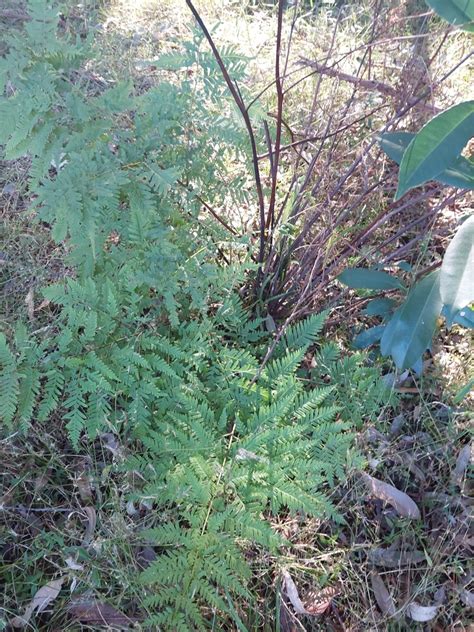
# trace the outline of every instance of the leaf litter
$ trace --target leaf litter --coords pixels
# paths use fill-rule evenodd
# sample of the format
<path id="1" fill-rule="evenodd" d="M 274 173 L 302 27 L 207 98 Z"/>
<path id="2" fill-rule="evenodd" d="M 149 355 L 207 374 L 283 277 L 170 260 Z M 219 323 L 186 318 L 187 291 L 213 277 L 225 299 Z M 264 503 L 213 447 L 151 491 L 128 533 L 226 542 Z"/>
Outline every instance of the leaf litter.
<path id="1" fill-rule="evenodd" d="M 19 628 L 23 628 L 27 626 L 33 614 L 43 612 L 58 596 L 65 578 L 64 576 L 45 584 L 38 590 L 29 604 L 24 611 L 23 615 L 15 617 L 10 621 L 11 627 Z"/>

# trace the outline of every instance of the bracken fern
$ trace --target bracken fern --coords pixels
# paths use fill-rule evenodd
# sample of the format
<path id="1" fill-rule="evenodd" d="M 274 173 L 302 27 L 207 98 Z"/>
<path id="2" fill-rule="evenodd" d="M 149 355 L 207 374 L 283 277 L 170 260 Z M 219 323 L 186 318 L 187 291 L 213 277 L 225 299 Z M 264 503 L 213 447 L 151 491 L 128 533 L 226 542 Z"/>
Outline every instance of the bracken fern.
<path id="1" fill-rule="evenodd" d="M 92 41 L 79 42 L 58 27 L 58 6 L 36 0 L 29 3 L 30 18 L 23 33 L 9 37 L 9 52 L 0 65 L 5 93 L 0 103 L 0 137 L 8 159 L 29 153 L 32 163 L 28 182 L 39 221 L 49 223 L 53 240 L 65 243 L 69 252 L 70 276 L 42 291 L 58 314 L 49 328 L 30 335 L 22 325 L 0 337 L 0 416 L 5 428 L 23 430 L 51 419 L 61 420 L 75 449 L 105 431 L 117 433 L 137 448 L 122 467 L 140 473 L 144 485 L 133 494 L 153 504 L 155 520 L 142 537 L 156 548 L 157 558 L 141 575 L 151 629 L 186 630 L 207 628 L 211 616 L 239 621 L 235 604 L 248 602 L 252 571 L 245 554 L 256 546 L 276 555 L 285 540 L 273 531 L 269 518 L 282 512 L 339 518 L 324 491 L 358 461 L 352 447 L 351 420 L 343 413 L 334 384 L 340 385 L 344 373 L 335 352 L 321 349 L 321 382 L 313 389 L 297 374 L 309 347 L 316 344 L 326 315 L 314 316 L 289 328 L 275 353 L 256 379 L 270 339 L 261 319 L 252 319 L 235 293 L 252 262 L 220 265 L 216 240 L 229 239 L 219 224 L 203 218 L 196 192 L 204 191 L 212 204 L 244 198 L 237 185 L 229 188 L 219 175 L 225 171 L 225 155 L 247 154 L 243 131 L 225 116 L 215 120 L 216 105 L 225 110 L 227 97 L 214 59 L 201 53 L 199 36 L 185 44 L 179 67 L 201 64 L 199 92 L 187 81 L 161 84 L 140 95 L 129 80 L 100 92 L 92 91 L 83 62 L 95 54 Z M 226 53 L 235 74 L 243 71 L 242 59 L 231 50 Z M 161 60 L 162 67 L 172 67 L 178 60 L 170 55 Z M 380 403 L 376 397 L 365 414 L 373 414 Z M 378 390 L 376 375 L 367 379 Z"/>

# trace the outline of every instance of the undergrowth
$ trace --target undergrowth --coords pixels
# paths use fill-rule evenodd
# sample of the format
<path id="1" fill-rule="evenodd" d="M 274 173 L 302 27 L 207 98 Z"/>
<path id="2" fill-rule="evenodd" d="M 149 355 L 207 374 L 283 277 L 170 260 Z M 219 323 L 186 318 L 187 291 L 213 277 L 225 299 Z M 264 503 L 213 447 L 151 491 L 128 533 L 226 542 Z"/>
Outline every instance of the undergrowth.
<path id="1" fill-rule="evenodd" d="M 147 502 L 152 517 L 138 537 L 153 549 L 153 560 L 134 582 L 143 587 L 137 613 L 151 629 L 187 630 L 229 625 L 241 626 L 252 598 L 252 553 L 265 550 L 276 572 L 284 562 L 278 556 L 288 540 L 271 527 L 270 516 L 298 515 L 302 520 L 326 516 L 342 521 L 327 493 L 349 470 L 362 464 L 354 448 L 353 429 L 387 405 L 387 393 L 375 370 L 363 368 L 361 356 L 342 360 L 336 347 L 321 345 L 311 377 L 304 362 L 309 348 L 317 343 L 326 314 L 315 315 L 287 329 L 269 362 L 261 365 L 271 339 L 263 319 L 252 317 L 236 292 L 255 265 L 245 254 L 246 241 L 235 237 L 233 228 L 212 211 L 227 198 L 245 204 L 245 192 L 236 180 L 231 186 L 225 176 L 230 157 L 248 155 L 247 139 L 229 101 L 215 59 L 200 50 L 200 35 L 185 45 L 181 66 L 192 68 L 179 84 L 163 82 L 144 92 L 126 78 L 120 82 L 96 77 L 90 69 L 97 51 L 90 36 L 79 38 L 59 6 L 31 0 L 23 31 L 12 32 L 7 41 L 8 53 L 0 62 L 2 88 L 0 140 L 7 160 L 30 156 L 27 188 L 35 218 L 66 251 L 64 277 L 42 289 L 43 309 L 49 310 L 50 322 L 36 331 L 19 321 L 0 334 L 0 415 L 6 442 L 15 442 L 53 424 L 68 434 L 69 449 L 79 454 L 104 436 L 119 437 L 133 447 L 115 470 L 138 481 L 128 493 L 129 502 Z M 246 60 L 229 48 L 223 58 L 236 79 L 243 74 Z M 45 561 L 31 584 L 37 588 L 44 577 L 65 579 L 66 573 Z M 73 595 L 87 595 L 98 581 L 87 574 L 70 586 Z M 88 545 L 72 541 L 68 549 L 76 566 Z M 45 548 L 65 543 L 46 534 Z"/>

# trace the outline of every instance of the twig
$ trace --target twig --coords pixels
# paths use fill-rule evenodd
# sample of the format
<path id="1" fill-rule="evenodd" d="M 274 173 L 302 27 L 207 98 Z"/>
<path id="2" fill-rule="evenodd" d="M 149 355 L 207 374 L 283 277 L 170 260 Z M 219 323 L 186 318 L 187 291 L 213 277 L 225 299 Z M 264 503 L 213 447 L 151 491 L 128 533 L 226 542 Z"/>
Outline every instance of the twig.
<path id="1" fill-rule="evenodd" d="M 186 0 L 186 3 L 198 23 L 208 42 L 228 88 L 243 118 L 249 137 L 251 148 L 254 175 L 257 193 L 260 219 L 260 242 L 258 258 L 258 263 L 261 265 L 264 259 L 265 253 L 265 204 L 260 172 L 257 156 L 257 149 L 255 137 L 248 111 L 238 90 L 231 78 L 210 33 L 207 28 L 191 0 Z"/>
<path id="2" fill-rule="evenodd" d="M 284 0 L 279 0 L 278 8 L 277 29 L 275 52 L 275 81 L 277 97 L 276 134 L 273 156 L 274 154 L 271 177 L 271 190 L 265 227 L 266 232 L 273 227 L 278 179 L 278 171 L 280 156 L 282 125 L 284 94 L 280 74 L 280 63 L 283 15 L 283 10 Z"/>
<path id="3" fill-rule="evenodd" d="M 300 63 L 315 69 L 315 71 L 331 77 L 335 77 L 359 87 L 369 90 L 374 90 L 393 98 L 397 97 L 398 93 L 397 89 L 381 81 L 365 79 L 348 74 L 334 68 L 328 67 L 318 63 L 303 58 Z M 425 104 L 417 101 L 413 106 L 419 108 L 428 110 L 433 113 L 439 113 L 441 110 L 435 106 Z"/>

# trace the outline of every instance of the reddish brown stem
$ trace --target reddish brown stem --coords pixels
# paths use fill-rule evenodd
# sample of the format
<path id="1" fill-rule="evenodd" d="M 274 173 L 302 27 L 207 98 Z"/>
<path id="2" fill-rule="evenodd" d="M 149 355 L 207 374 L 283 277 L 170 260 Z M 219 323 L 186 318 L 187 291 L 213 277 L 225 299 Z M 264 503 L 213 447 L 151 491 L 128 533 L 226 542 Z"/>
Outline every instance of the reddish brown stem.
<path id="1" fill-rule="evenodd" d="M 257 192 L 260 221 L 260 242 L 258 260 L 259 265 L 263 262 L 265 255 L 265 205 L 261 178 L 257 155 L 257 149 L 255 136 L 248 111 L 236 86 L 232 80 L 210 33 L 200 15 L 191 0 L 186 0 L 187 5 L 191 11 L 208 42 L 228 88 L 243 118 L 248 134 L 250 141 L 255 183 Z"/>

